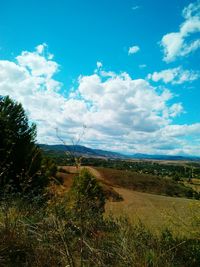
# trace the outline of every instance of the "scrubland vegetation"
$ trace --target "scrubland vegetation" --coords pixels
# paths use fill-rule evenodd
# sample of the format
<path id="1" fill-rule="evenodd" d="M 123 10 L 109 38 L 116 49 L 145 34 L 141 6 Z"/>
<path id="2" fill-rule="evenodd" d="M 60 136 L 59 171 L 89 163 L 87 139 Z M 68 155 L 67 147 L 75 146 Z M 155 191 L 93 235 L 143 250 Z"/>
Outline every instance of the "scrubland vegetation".
<path id="1" fill-rule="evenodd" d="M 0 266 L 32 266 L 36 267 L 47 266 L 120 266 L 124 267 L 135 266 L 181 266 L 200 267 L 200 222 L 199 201 L 195 199 L 195 211 L 190 219 L 190 227 L 188 231 L 178 235 L 170 226 L 161 227 L 158 232 L 148 227 L 147 223 L 140 220 L 132 220 L 125 214 L 108 214 L 106 209 L 108 201 L 111 201 L 110 192 L 118 194 L 118 199 L 112 198 L 113 203 L 123 203 L 127 204 L 116 188 L 134 192 L 133 190 L 163 195 L 158 197 L 166 198 L 170 195 L 180 197 L 197 198 L 198 193 L 170 177 L 161 177 L 156 173 L 151 175 L 125 169 L 120 170 L 104 168 L 97 168 L 103 179 L 98 178 L 86 168 L 77 168 L 77 173 L 72 175 L 65 169 L 60 169 L 60 173 L 66 173 L 58 176 L 56 162 L 42 154 L 35 143 L 36 133 L 35 126 L 29 124 L 27 117 L 21 105 L 8 98 L 0 98 L 0 149 L 1 153 L 0 172 Z M 188 222 L 182 216 L 179 223 L 183 224 Z M 71 182 L 64 181 L 70 177 Z"/>
<path id="2" fill-rule="evenodd" d="M 80 197 L 78 202 L 74 202 L 74 195 L 71 201 L 57 203 L 58 200 L 47 207 L 37 207 L 37 205 L 22 203 L 18 200 L 12 200 L 7 207 L 4 201 L 1 206 L 1 223 L 0 232 L 1 236 L 0 247 L 1 254 L 0 261 L 0 266 L 199 266 L 199 252 L 200 248 L 199 237 L 199 233 L 194 234 L 189 238 L 180 237 L 173 235 L 170 231 L 166 229 L 161 232 L 159 236 L 152 233 L 140 222 L 132 224 L 127 219 L 123 217 L 116 219 L 109 217 L 103 220 L 101 212 L 93 211 L 94 201 L 88 205 L 89 199 Z M 77 208 L 77 203 L 81 203 Z M 99 206 L 100 202 L 96 204 Z"/>

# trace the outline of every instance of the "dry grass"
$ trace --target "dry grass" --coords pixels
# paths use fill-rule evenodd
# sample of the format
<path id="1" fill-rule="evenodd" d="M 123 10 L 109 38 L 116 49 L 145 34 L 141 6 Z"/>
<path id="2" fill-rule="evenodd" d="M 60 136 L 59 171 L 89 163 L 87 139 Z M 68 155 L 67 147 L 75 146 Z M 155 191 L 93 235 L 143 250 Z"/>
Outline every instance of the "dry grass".
<path id="1" fill-rule="evenodd" d="M 183 198 L 178 198 L 162 196 L 134 191 L 122 188 L 113 188 L 123 197 L 124 201 L 120 202 L 106 202 L 106 213 L 107 215 L 111 213 L 115 216 L 128 215 L 128 216 L 132 222 L 139 219 L 148 227 L 159 232 L 163 228 L 167 227 L 175 231 L 179 235 L 183 234 L 189 235 L 193 232 L 190 231 L 198 231 L 198 225 L 193 225 L 193 219 L 200 216 L 200 202 L 196 200 L 191 200 Z"/>
<path id="2" fill-rule="evenodd" d="M 199 192 L 200 194 L 200 179 L 192 179 L 192 183 L 186 182 L 188 181 L 184 182 L 185 185 L 190 187 L 197 192 Z"/>
<path id="3" fill-rule="evenodd" d="M 119 187 L 112 187 L 110 183 L 96 170 L 90 170 L 104 186 L 123 196 L 124 200 L 120 202 L 113 202 L 107 201 L 106 206 L 106 216 L 111 212 L 115 215 L 114 218 L 109 216 L 104 220 L 100 220 L 93 210 L 84 208 L 73 209 L 72 203 L 66 202 L 67 198 L 57 197 L 46 207 L 26 203 L 17 199 L 10 202 L 1 203 L 0 210 L 0 236 L 2 237 L 0 241 L 0 266 L 28 266 L 40 267 L 44 266 L 48 267 L 61 266 L 97 266 L 124 267 L 134 266 L 138 267 L 143 266 L 164 266 L 168 267 L 175 266 L 195 267 L 199 266 L 200 259 L 199 250 L 200 246 L 199 241 L 200 205 L 200 201 L 192 201 L 187 199 L 162 196 L 139 192 Z M 55 185 L 55 192 L 62 189 L 64 193 L 70 188 L 73 177 L 77 173 L 58 173 L 64 181 L 63 185 Z M 176 235 L 168 231 L 160 231 L 161 228 L 170 226 L 170 219 L 173 219 L 173 229 Z M 147 227 L 140 223 L 134 223 L 139 218 Z M 188 235 L 189 238 L 180 236 L 180 234 Z M 82 210 L 86 215 L 86 217 L 82 217 Z M 146 228 L 152 228 L 155 231 L 150 231 Z M 193 220 L 197 225 L 192 225 Z M 177 225 L 174 225 L 175 218 Z M 128 214 L 131 222 L 127 218 Z M 82 218 L 87 218 L 85 222 Z M 96 207 L 95 211 L 100 210 Z"/>
<path id="4" fill-rule="evenodd" d="M 196 226 L 193 225 L 193 218 L 196 216 L 200 216 L 200 202 L 195 200 L 185 199 L 187 198 L 170 197 L 147 193 L 134 191 L 129 189 L 114 185 L 114 181 L 108 175 L 108 170 L 106 169 L 87 167 L 90 172 L 99 180 L 109 201 L 106 202 L 106 215 L 111 214 L 118 217 L 124 215 L 129 217 L 131 221 L 140 220 L 148 227 L 158 232 L 165 227 L 172 229 L 178 234 L 183 234 L 190 235 L 192 230 L 196 231 Z M 58 192 L 62 192 L 59 195 L 68 191 L 72 184 L 73 179 L 77 172 L 76 168 L 72 166 L 62 167 L 67 173 L 59 172 L 57 175 L 63 179 L 63 186 L 57 186 Z M 116 170 L 111 170 L 110 176 Z M 121 195 L 122 199 L 119 199 Z"/>

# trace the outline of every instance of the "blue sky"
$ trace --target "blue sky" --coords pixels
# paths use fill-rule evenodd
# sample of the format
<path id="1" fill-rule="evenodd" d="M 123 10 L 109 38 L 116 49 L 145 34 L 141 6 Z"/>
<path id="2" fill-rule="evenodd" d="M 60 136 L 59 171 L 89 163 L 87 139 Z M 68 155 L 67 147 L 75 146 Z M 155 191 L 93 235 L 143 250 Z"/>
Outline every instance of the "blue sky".
<path id="1" fill-rule="evenodd" d="M 122 152 L 133 153 L 179 154 L 200 155 L 200 109 L 199 105 L 200 93 L 200 1 L 172 0 L 166 2 L 155 0 L 150 1 L 144 0 L 100 0 L 71 0 L 15 1 L 8 0 L 1 3 L 0 14 L 0 94 L 4 95 L 8 94 L 15 99 L 23 104 L 31 120 L 37 123 L 38 131 L 38 142 L 47 143 L 59 143 L 56 134 L 55 127 L 59 130 L 61 136 L 69 143 L 76 140 L 82 131 L 82 125 L 87 125 L 82 141 L 84 145 Z"/>

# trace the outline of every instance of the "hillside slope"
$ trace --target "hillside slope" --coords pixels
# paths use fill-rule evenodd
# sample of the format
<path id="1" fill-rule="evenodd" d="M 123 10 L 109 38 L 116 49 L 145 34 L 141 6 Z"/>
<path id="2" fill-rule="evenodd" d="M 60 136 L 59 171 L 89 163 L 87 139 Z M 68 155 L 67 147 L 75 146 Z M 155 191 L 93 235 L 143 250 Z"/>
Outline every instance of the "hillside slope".
<path id="1" fill-rule="evenodd" d="M 90 167 L 86 167 L 100 182 L 103 186 L 104 190 L 107 194 L 107 198 L 105 210 L 105 216 L 111 214 L 115 217 L 128 216 L 131 221 L 140 220 L 148 227 L 158 233 L 159 233 L 161 229 L 168 228 L 172 229 L 178 235 L 189 235 L 194 231 L 198 231 L 198 225 L 194 225 L 194 219 L 200 217 L 200 201 L 183 198 L 164 196 L 142 192 L 140 192 L 130 189 L 125 188 L 119 185 L 117 186 L 112 183 L 111 180 L 106 177 L 105 173 L 103 174 L 101 169 Z M 74 176 L 77 171 L 75 167 L 66 166 L 61 168 L 70 173 L 58 173 L 63 177 L 65 190 L 69 190 Z"/>
<path id="2" fill-rule="evenodd" d="M 123 201 L 119 202 L 106 202 L 106 215 L 111 214 L 115 216 L 120 217 L 124 215 L 128 216 L 131 221 L 135 221 L 139 220 L 151 229 L 159 233 L 160 229 L 169 228 L 176 232 L 176 234 L 181 235 L 190 235 L 190 231 L 198 231 L 198 225 L 195 225 L 194 222 L 196 217 L 200 216 L 200 205 L 199 201 L 182 198 L 177 198 L 145 193 L 139 192 L 117 187 L 113 189 L 123 197 Z"/>

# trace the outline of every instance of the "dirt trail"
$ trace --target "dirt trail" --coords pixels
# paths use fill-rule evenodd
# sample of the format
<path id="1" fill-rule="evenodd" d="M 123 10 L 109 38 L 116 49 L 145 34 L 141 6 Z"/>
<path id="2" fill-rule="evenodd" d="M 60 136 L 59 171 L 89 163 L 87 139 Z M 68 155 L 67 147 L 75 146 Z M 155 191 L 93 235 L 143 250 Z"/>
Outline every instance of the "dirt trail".
<path id="1" fill-rule="evenodd" d="M 101 184 L 105 195 L 107 199 L 108 199 L 111 201 L 118 201 L 122 199 L 122 196 L 115 191 L 113 186 L 110 182 L 106 180 L 102 174 L 96 169 L 90 166 L 82 166 L 81 169 L 82 169 L 86 168 L 100 183 Z M 66 171 L 67 173 L 58 172 L 58 177 L 62 178 L 63 182 L 63 186 L 66 192 L 67 191 L 70 189 L 73 182 L 73 178 L 77 175 L 78 171 L 78 169 L 74 166 L 60 166 L 60 169 Z"/>
<path id="2" fill-rule="evenodd" d="M 99 171 L 94 168 L 90 166 L 82 166 L 81 169 L 85 169 L 84 168 L 88 169 L 91 173 L 93 175 L 99 180 L 103 180 L 103 181 L 107 182 Z M 78 173 L 78 171 L 76 167 L 74 166 L 59 166 L 63 169 L 71 173 L 74 173 L 72 174 Z"/>
<path id="3" fill-rule="evenodd" d="M 81 169 L 87 168 L 93 175 L 95 175 L 96 178 L 98 178 L 102 179 L 102 177 L 101 173 L 94 168 L 90 166 L 82 166 Z M 71 173 L 78 173 L 78 169 L 74 166 L 59 166 L 59 168 L 61 168 L 65 170 L 70 172 Z"/>
<path id="4" fill-rule="evenodd" d="M 86 166 L 83 168 L 87 168 L 97 179 L 104 180 L 104 179 L 100 172 L 94 168 L 90 166 Z"/>

